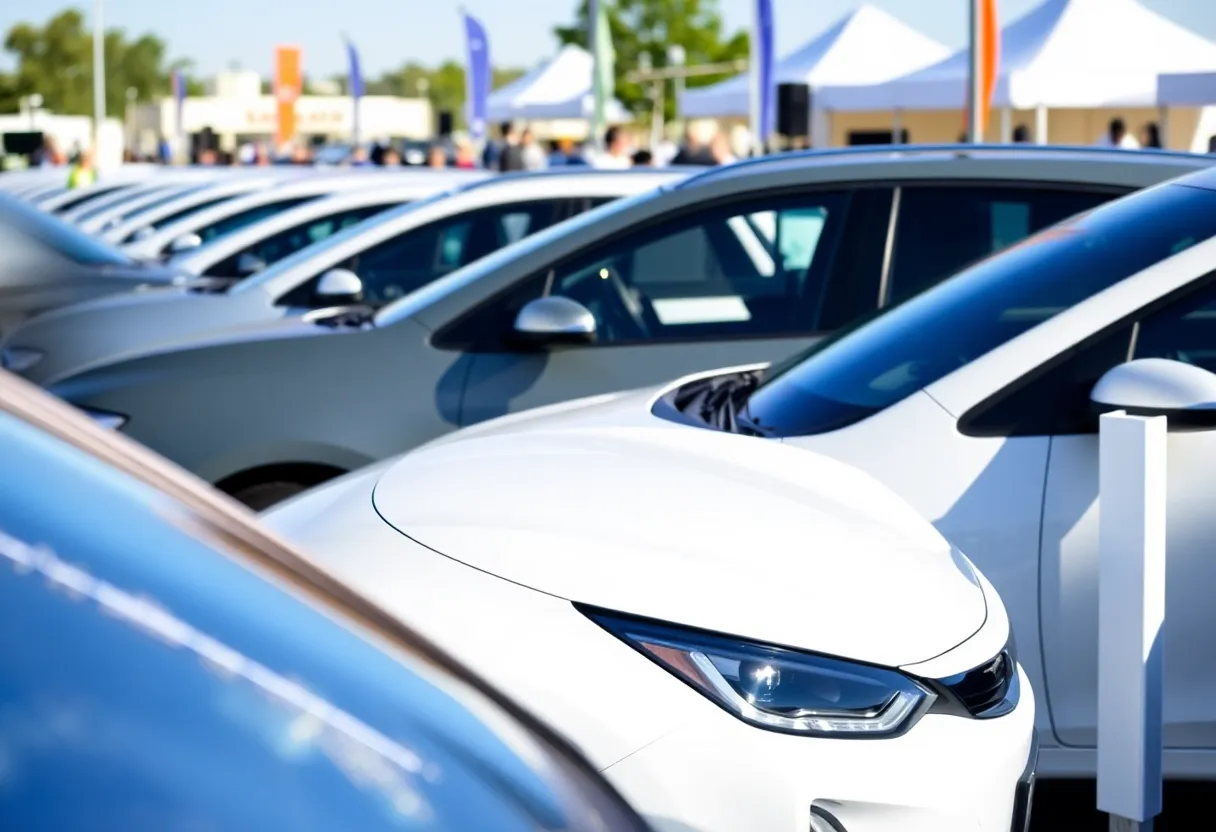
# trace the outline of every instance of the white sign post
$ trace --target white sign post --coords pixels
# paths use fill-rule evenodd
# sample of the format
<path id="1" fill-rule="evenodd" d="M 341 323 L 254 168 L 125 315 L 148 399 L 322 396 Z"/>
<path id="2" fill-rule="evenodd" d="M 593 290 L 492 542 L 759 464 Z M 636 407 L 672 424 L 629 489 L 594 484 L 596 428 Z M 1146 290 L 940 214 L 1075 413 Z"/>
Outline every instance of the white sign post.
<path id="1" fill-rule="evenodd" d="M 1100 416 L 1099 612 L 1097 790 L 1098 809 L 1110 815 L 1110 832 L 1152 832 L 1153 819 L 1162 810 L 1163 686 L 1163 627 L 1165 615 L 1167 460 L 1167 421 L 1165 416 L 1140 417 L 1121 411 Z"/>

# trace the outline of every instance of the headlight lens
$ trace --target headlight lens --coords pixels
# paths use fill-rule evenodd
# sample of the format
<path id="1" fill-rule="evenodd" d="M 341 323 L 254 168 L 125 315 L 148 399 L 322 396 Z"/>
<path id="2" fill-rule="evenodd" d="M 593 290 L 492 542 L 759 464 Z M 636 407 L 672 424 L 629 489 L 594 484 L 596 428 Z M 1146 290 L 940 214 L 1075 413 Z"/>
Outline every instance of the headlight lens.
<path id="1" fill-rule="evenodd" d="M 758 727 L 786 733 L 839 738 L 873 738 L 898 736 L 910 729 L 937 697 L 931 690 L 899 672 L 738 639 L 620 617 L 594 610 L 583 610 L 592 620 L 739 718 Z"/>
<path id="2" fill-rule="evenodd" d="M 88 408 L 79 408 L 82 412 L 102 427 L 113 430 L 118 430 L 128 421 L 127 417 L 122 415 Z"/>
<path id="3" fill-rule="evenodd" d="M 0 356 L 0 365 L 5 369 L 15 373 L 21 373 L 33 367 L 43 358 L 44 354 L 41 350 L 17 346 L 12 346 L 4 349 Z"/>

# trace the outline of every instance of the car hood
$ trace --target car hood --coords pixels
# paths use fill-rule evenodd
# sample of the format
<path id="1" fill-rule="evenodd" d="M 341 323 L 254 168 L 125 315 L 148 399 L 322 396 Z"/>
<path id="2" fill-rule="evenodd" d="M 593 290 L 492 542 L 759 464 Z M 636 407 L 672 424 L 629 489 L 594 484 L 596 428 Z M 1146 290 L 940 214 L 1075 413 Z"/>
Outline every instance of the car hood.
<path id="1" fill-rule="evenodd" d="M 83 369 L 140 353 L 158 351 L 165 345 L 235 325 L 278 319 L 283 316 L 284 310 L 273 306 L 265 296 L 256 292 L 233 294 L 199 294 L 176 286 L 111 296 L 62 308 L 32 319 L 6 335 L 0 354 L 11 367 L 9 358 L 16 352 L 42 354 L 36 360 L 20 359 L 27 365 L 18 372 L 34 383 L 46 386 Z"/>
<path id="2" fill-rule="evenodd" d="M 373 507 L 387 523 L 416 542 L 477 569 L 570 601 L 893 667 L 922 662 L 960 645 L 982 628 L 987 614 L 984 594 L 972 569 L 933 527 L 891 491 L 865 473 L 808 451 L 753 438 L 705 430 L 604 426 L 458 435 L 408 453 L 385 472 L 374 488 Z"/>

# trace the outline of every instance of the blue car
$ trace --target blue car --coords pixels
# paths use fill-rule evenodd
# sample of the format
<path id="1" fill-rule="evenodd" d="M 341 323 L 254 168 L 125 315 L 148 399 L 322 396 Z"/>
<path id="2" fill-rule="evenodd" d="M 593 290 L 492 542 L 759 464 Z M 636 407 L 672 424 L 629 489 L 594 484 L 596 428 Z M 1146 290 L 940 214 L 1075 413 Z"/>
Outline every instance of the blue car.
<path id="1" fill-rule="evenodd" d="M 0 662 L 0 830 L 159 832 L 447 830 L 634 832 L 646 826 L 570 747 L 426 642 L 352 593 L 311 569 L 298 553 L 260 529 L 253 515 L 133 443 L 101 428 L 9 374 L 0 373 Z"/>

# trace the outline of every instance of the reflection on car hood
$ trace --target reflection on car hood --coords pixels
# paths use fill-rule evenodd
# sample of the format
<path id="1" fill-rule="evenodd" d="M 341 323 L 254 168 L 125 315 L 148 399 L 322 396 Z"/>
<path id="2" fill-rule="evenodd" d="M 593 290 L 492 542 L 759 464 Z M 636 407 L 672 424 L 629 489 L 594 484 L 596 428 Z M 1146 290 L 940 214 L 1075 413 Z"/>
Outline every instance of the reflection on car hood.
<path id="1" fill-rule="evenodd" d="M 41 351 L 42 357 L 22 372 L 27 379 L 41 385 L 51 384 L 88 366 L 100 364 L 136 353 L 160 350 L 166 345 L 236 325 L 281 318 L 286 310 L 274 307 L 261 292 L 236 295 L 194 293 L 180 288 L 163 288 L 112 296 L 63 308 L 31 320 L 7 334 L 2 347 Z"/>
<path id="2" fill-rule="evenodd" d="M 955 562 L 956 554 L 932 526 L 884 486 L 866 474 L 811 452 L 759 439 L 695 429 L 593 427 L 463 435 L 426 446 L 402 457 L 376 484 L 373 506 L 388 523 L 419 543 L 480 570 L 572 601 L 895 667 L 927 660 L 963 643 L 985 623 L 986 607 L 982 589 Z"/>

